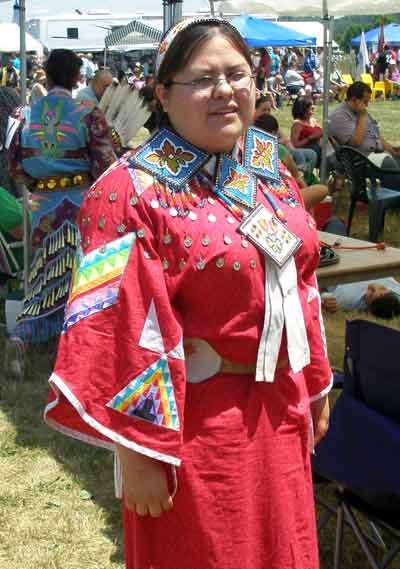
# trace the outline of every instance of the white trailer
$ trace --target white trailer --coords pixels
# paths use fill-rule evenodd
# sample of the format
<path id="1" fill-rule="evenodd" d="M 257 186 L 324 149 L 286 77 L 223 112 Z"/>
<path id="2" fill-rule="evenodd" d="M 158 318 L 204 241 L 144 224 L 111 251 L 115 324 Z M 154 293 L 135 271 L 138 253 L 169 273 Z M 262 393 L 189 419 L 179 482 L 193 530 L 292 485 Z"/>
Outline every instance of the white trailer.
<path id="1" fill-rule="evenodd" d="M 135 19 L 139 19 L 151 26 L 162 30 L 162 15 L 146 16 L 142 13 L 120 14 L 113 14 L 107 11 L 90 11 L 84 14 L 78 13 L 62 14 L 58 16 L 41 16 L 28 20 L 26 27 L 28 32 L 37 39 L 49 50 L 60 48 L 70 49 L 81 52 L 100 51 L 104 50 L 105 39 L 109 34 L 128 24 Z"/>

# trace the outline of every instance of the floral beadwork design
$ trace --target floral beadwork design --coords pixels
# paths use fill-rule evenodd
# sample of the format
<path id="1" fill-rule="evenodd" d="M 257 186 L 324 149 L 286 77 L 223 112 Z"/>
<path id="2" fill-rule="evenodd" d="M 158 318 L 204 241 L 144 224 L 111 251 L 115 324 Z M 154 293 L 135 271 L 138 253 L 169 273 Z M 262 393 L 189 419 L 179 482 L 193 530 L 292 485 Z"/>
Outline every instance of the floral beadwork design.
<path id="1" fill-rule="evenodd" d="M 167 49 L 168 45 L 168 43 L 165 39 L 164 41 L 162 41 L 159 47 L 159 53 L 160 55 L 165 53 Z"/>
<path id="2" fill-rule="evenodd" d="M 174 133 L 166 129 L 162 129 L 154 134 L 148 141 L 128 158 L 128 168 L 138 169 L 147 172 L 153 178 L 178 192 L 182 191 L 181 190 L 203 165 L 209 159 L 208 155 Z"/>
<path id="3" fill-rule="evenodd" d="M 145 157 L 145 160 L 162 168 L 166 166 L 171 173 L 175 175 L 179 174 L 182 167 L 186 166 L 194 161 L 196 157 L 192 152 L 185 150 L 181 147 L 176 147 L 166 138 L 160 148 L 156 149 Z"/>
<path id="4" fill-rule="evenodd" d="M 282 252 L 283 248 L 281 239 L 275 235 L 269 235 L 266 237 L 266 241 L 269 247 L 274 253 L 278 253 L 279 254 Z"/>
<path id="5" fill-rule="evenodd" d="M 273 152 L 274 148 L 272 142 L 268 141 L 263 141 L 257 137 L 254 138 L 255 146 L 252 151 L 251 160 L 251 165 L 256 168 L 260 168 L 270 170 L 268 171 L 273 171 Z"/>
<path id="6" fill-rule="evenodd" d="M 247 195 L 248 191 L 248 186 L 250 179 L 250 177 L 232 168 L 229 168 L 229 173 L 228 177 L 224 181 L 224 189 L 233 189 L 239 191 L 242 195 Z"/>
<path id="7" fill-rule="evenodd" d="M 269 181 L 280 181 L 280 175 L 278 165 L 278 141 L 276 137 L 266 132 L 254 127 L 250 127 L 245 134 L 244 143 L 243 165 L 251 172 Z"/>

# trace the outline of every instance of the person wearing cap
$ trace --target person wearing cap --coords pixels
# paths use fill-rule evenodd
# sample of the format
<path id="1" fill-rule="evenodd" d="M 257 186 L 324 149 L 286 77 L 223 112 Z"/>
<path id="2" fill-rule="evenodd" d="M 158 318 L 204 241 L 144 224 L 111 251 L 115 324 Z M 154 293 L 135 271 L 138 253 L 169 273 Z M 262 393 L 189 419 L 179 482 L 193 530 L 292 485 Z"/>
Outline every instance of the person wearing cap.
<path id="1" fill-rule="evenodd" d="M 37 101 L 40 98 L 47 95 L 46 83 L 47 79 L 45 69 L 38 69 L 33 75 L 33 80 L 34 82 L 32 86 L 30 98 L 30 103 L 31 105 Z"/>
<path id="2" fill-rule="evenodd" d="M 236 28 L 223 19 L 197 17 L 184 20 L 168 31 L 161 41 L 156 62 L 156 93 L 160 107 L 160 127 L 144 145 L 129 153 L 92 186 L 80 211 L 81 248 L 76 257 L 74 275 L 45 414 L 46 422 L 63 433 L 116 451 L 116 492 L 123 500 L 126 569 L 202 569 L 231 568 L 318 569 L 318 556 L 309 454 L 312 450 L 311 419 L 316 442 L 326 432 L 329 410 L 327 396 L 332 378 L 326 351 L 315 272 L 319 258 L 319 244 L 315 225 L 304 209 L 297 183 L 278 163 L 276 137 L 251 126 L 256 93 L 249 50 Z"/>
<path id="3" fill-rule="evenodd" d="M 80 206 L 91 182 L 99 177 L 115 160 L 110 133 L 101 109 L 81 105 L 72 99 L 71 92 L 79 77 L 82 61 L 73 51 L 57 48 L 51 52 L 46 65 L 46 73 L 49 90 L 47 95 L 36 99 L 29 108 L 21 109 L 14 114 L 21 122 L 11 142 L 8 155 L 10 173 L 15 180 L 25 183 L 31 192 L 32 221 L 30 238 L 32 255 L 29 268 L 28 288 L 14 334 L 27 344 L 46 344 L 53 348 L 62 330 L 65 304 L 68 294 L 74 254 L 79 241 L 79 234 L 76 221 Z"/>

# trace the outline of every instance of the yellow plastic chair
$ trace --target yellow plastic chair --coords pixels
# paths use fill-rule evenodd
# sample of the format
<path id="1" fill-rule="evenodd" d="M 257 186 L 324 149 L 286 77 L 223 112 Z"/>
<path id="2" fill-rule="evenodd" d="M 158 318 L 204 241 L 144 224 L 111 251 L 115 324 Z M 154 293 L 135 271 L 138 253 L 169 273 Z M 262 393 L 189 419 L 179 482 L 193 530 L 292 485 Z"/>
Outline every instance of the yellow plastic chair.
<path id="1" fill-rule="evenodd" d="M 385 82 L 383 81 L 378 81 L 374 84 L 373 80 L 372 75 L 368 73 L 364 73 L 363 75 L 362 73 L 360 78 L 362 82 L 366 83 L 370 87 L 372 92 L 371 96 L 371 100 L 375 102 L 376 95 L 377 93 L 381 93 L 383 97 L 384 101 L 386 97 Z"/>
<path id="2" fill-rule="evenodd" d="M 385 82 L 383 81 L 376 81 L 372 88 L 372 100 L 375 101 L 375 98 L 377 93 L 381 93 L 384 101 L 386 98 L 386 91 Z"/>
<path id="3" fill-rule="evenodd" d="M 352 74 L 343 74 L 342 77 L 343 82 L 347 84 L 349 87 L 352 83 L 353 85 L 353 79 L 351 75 Z"/>
<path id="4" fill-rule="evenodd" d="M 367 73 L 363 73 L 360 77 L 361 81 L 367 84 L 372 88 L 373 86 L 373 78 L 371 74 Z"/>
<path id="5" fill-rule="evenodd" d="M 395 91 L 395 86 L 393 81 L 387 79 L 385 80 L 385 84 L 386 98 L 389 94 L 392 97 L 394 95 Z"/>

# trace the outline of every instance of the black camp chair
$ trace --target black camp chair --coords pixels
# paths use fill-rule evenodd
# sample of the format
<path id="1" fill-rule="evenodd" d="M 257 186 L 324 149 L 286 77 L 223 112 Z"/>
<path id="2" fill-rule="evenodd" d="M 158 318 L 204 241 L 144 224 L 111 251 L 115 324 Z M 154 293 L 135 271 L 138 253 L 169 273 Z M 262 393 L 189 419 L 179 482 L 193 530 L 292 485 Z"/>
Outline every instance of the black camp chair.
<path id="1" fill-rule="evenodd" d="M 335 483 L 337 487 L 336 498 L 337 529 L 336 534 L 334 569 L 341 569 L 342 539 L 345 527 L 350 527 L 373 569 L 386 569 L 400 552 L 400 382 L 398 369 L 398 352 L 400 344 L 400 332 L 368 321 L 355 320 L 347 322 L 346 333 L 345 371 L 344 388 L 333 409 L 328 434 L 317 447 L 313 462 L 313 470 L 317 475 Z"/>
<path id="2" fill-rule="evenodd" d="M 377 242 L 379 234 L 384 227 L 385 213 L 387 209 L 395 209 L 400 208 L 400 184 L 398 191 L 382 187 L 376 187 L 376 180 L 384 180 L 385 175 L 391 175 L 396 174 L 400 177 L 400 171 L 377 167 L 363 154 L 354 148 L 346 145 L 339 147 L 336 151 L 336 158 L 340 166 L 349 182 L 350 199 L 349 204 L 347 228 L 347 233 L 349 236 L 354 213 L 357 202 L 368 204 L 369 228 L 369 241 Z M 368 178 L 371 182 L 371 188 L 366 187 Z"/>

